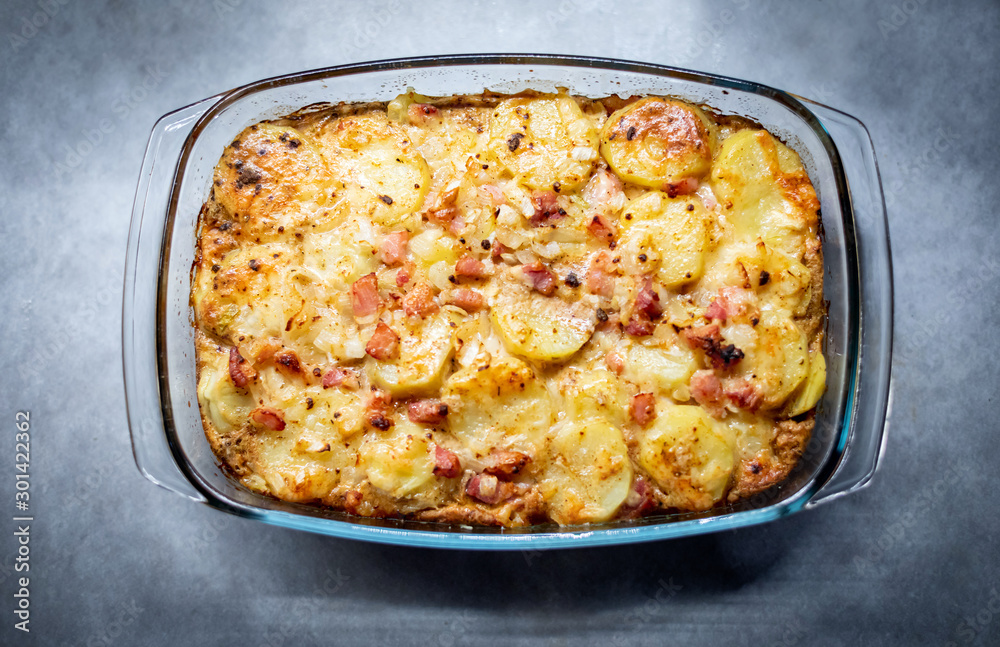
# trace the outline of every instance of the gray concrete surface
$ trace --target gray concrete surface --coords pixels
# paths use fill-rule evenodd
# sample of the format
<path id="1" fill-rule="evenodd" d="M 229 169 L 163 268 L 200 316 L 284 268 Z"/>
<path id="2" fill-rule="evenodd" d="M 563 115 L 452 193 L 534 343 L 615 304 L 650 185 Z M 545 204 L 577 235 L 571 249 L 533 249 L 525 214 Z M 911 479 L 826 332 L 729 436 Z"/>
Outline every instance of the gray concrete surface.
<path id="1" fill-rule="evenodd" d="M 997 483 L 996 355 L 1000 265 L 998 131 L 1000 8 L 996 2 L 802 2 L 620 3 L 590 0 L 485 2 L 257 3 L 233 0 L 124 3 L 41 0 L 3 3 L 0 9 L 0 291 L 0 512 L 0 642 L 4 645 L 404 645 L 414 644 L 591 645 L 838 645 L 997 644 L 1000 640 L 1000 518 L 992 490 Z M 410 55 L 477 51 L 548 52 L 600 55 L 672 64 L 759 81 L 826 102 L 861 118 L 873 133 L 887 190 L 896 275 L 895 403 L 885 463 L 871 488 L 822 508 L 762 527 L 680 541 L 533 555 L 452 553 L 355 543 L 270 527 L 194 505 L 143 480 L 130 455 L 120 363 L 120 292 L 130 208 L 148 131 L 160 114 L 226 89 L 267 76 L 353 61 Z M 14 630 L 16 540 L 13 520 L 15 411 L 31 413 L 31 451 L 30 635 Z"/>

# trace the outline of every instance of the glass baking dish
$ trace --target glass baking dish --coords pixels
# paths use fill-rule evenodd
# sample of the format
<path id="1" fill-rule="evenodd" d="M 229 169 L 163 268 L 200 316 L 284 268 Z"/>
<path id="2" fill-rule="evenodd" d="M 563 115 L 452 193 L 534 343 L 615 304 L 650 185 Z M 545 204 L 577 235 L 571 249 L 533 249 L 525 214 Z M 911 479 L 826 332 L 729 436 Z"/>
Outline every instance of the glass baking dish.
<path id="1" fill-rule="evenodd" d="M 128 415 L 136 464 L 149 480 L 188 498 L 234 514 L 277 525 L 336 536 L 403 545 L 479 549 L 533 549 L 630 543 L 727 530 L 773 520 L 865 487 L 875 472 L 883 449 L 889 405 L 893 310 L 891 259 L 882 191 L 872 142 L 862 122 L 835 109 L 758 84 L 657 65 L 598 58 L 540 55 L 472 55 L 399 59 L 335 67 L 259 81 L 164 115 L 153 128 L 140 174 L 128 242 L 123 303 L 123 357 Z M 825 352 L 829 386 L 819 406 L 815 431 L 799 465 L 784 483 L 741 502 L 699 513 L 674 514 L 576 527 L 539 526 L 517 529 L 485 528 L 390 519 L 371 519 L 272 499 L 248 490 L 226 476 L 206 441 L 197 403 L 193 328 L 189 294 L 199 208 L 208 195 L 214 166 L 226 145 L 246 126 L 321 102 L 387 101 L 411 87 L 426 95 L 568 89 L 573 94 L 591 96 L 668 95 L 755 120 L 799 152 L 821 199 L 824 239 L 825 295 L 829 302 Z"/>

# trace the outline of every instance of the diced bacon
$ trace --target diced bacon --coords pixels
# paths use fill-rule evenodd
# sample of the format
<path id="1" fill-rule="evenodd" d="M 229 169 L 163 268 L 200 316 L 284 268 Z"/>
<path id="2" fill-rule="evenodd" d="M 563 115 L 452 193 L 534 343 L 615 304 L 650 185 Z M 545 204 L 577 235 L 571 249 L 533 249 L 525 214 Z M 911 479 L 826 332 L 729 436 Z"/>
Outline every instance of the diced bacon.
<path id="1" fill-rule="evenodd" d="M 647 277 L 636 296 L 635 305 L 636 310 L 645 314 L 653 321 L 662 315 L 663 309 L 660 303 L 660 298 L 657 292 L 653 289 L 651 278 Z"/>
<path id="2" fill-rule="evenodd" d="M 706 310 L 706 318 L 713 320 L 718 320 L 724 323 L 729 318 L 738 317 L 758 311 L 754 302 L 754 294 L 748 290 L 732 286 L 722 288 Z"/>
<path id="3" fill-rule="evenodd" d="M 489 474 L 475 474 L 466 485 L 466 492 L 469 496 L 489 505 L 494 505 L 512 496 L 514 492 L 514 488 L 513 484 L 500 482 L 496 476 Z"/>
<path id="4" fill-rule="evenodd" d="M 550 224 L 550 221 L 566 216 L 565 210 L 559 207 L 556 193 L 552 191 L 537 191 L 532 194 L 531 202 L 535 209 L 534 213 L 529 219 L 529 223 L 532 227 L 536 227 Z"/>
<path id="5" fill-rule="evenodd" d="M 757 410 L 760 406 L 763 399 L 761 394 L 757 387 L 752 383 L 746 380 L 734 380 L 725 390 L 726 397 L 738 408 L 744 409 L 752 412 Z"/>
<path id="6" fill-rule="evenodd" d="M 585 281 L 587 289 L 592 293 L 600 296 L 609 297 L 613 295 L 615 282 L 614 276 L 617 272 L 617 268 L 612 261 L 612 256 L 607 252 L 602 251 L 595 256 L 591 261 L 586 274 Z"/>
<path id="7" fill-rule="evenodd" d="M 711 320 L 718 320 L 724 322 L 726 321 L 728 314 L 726 309 L 721 300 L 717 298 L 712 301 L 706 311 L 705 317 Z"/>
<path id="8" fill-rule="evenodd" d="M 405 313 L 409 316 L 418 316 L 423 318 L 437 311 L 438 307 L 434 300 L 434 292 L 430 285 L 421 281 L 415 285 L 406 295 L 403 299 L 403 306 Z"/>
<path id="9" fill-rule="evenodd" d="M 474 257 L 466 255 L 458 260 L 455 267 L 455 273 L 456 277 L 461 278 L 480 279 L 484 278 L 488 275 L 485 264 Z"/>
<path id="10" fill-rule="evenodd" d="M 440 424 L 445 420 L 449 412 L 448 405 L 439 400 L 417 400 L 409 403 L 407 414 L 410 421 L 419 423 L 430 424 Z"/>
<path id="11" fill-rule="evenodd" d="M 462 216 L 457 215 L 451 219 L 447 226 L 448 231 L 454 235 L 459 237 L 466 228 L 466 222 Z"/>
<path id="12" fill-rule="evenodd" d="M 587 227 L 588 231 L 597 239 L 610 244 L 615 239 L 616 231 L 616 227 L 607 216 L 601 215 L 593 215 Z"/>
<path id="13" fill-rule="evenodd" d="M 500 206 L 506 202 L 506 198 L 501 189 L 495 185 L 491 184 L 483 184 L 478 187 L 479 192 L 484 195 L 493 206 Z"/>
<path id="14" fill-rule="evenodd" d="M 461 474 L 461 464 L 458 456 L 453 452 L 439 445 L 435 445 L 435 450 L 433 474 L 444 478 L 455 478 Z"/>
<path id="15" fill-rule="evenodd" d="M 618 513 L 618 517 L 624 519 L 633 519 L 642 517 L 643 514 L 655 507 L 655 500 L 652 489 L 643 477 L 637 476 L 632 483 L 632 487 L 621 507 Z"/>
<path id="16" fill-rule="evenodd" d="M 643 428 L 656 417 L 655 404 L 655 397 L 653 393 L 640 393 L 632 397 L 630 408 L 630 413 L 633 420 Z"/>
<path id="17" fill-rule="evenodd" d="M 521 269 L 526 280 L 533 289 L 546 296 L 553 295 L 557 285 L 557 276 L 539 261 L 535 262 L 523 265 Z"/>
<path id="18" fill-rule="evenodd" d="M 304 375 L 301 363 L 297 355 L 293 350 L 284 349 L 274 354 L 273 359 L 275 366 L 281 373 L 287 377 L 300 377 Z"/>
<path id="19" fill-rule="evenodd" d="M 389 408 L 392 402 L 391 395 L 384 391 L 373 389 L 369 395 L 365 404 L 366 420 L 371 426 L 384 431 L 390 428 L 394 424 L 391 418 L 388 416 Z"/>
<path id="20" fill-rule="evenodd" d="M 494 262 L 498 262 L 502 260 L 501 256 L 512 251 L 509 247 L 498 241 L 494 241 L 491 246 L 491 257 Z"/>
<path id="21" fill-rule="evenodd" d="M 428 104 L 420 103 L 412 103 L 407 110 L 407 115 L 411 123 L 416 124 L 422 123 L 439 112 L 437 107 Z"/>
<path id="22" fill-rule="evenodd" d="M 409 235 L 407 231 L 389 233 L 383 240 L 379 248 L 379 252 L 382 262 L 390 266 L 400 265 L 405 260 Z"/>
<path id="23" fill-rule="evenodd" d="M 397 356 L 398 350 L 399 336 L 386 324 L 380 321 L 377 326 L 370 340 L 366 346 L 366 352 L 372 357 L 378 360 L 390 360 Z"/>
<path id="24" fill-rule="evenodd" d="M 695 193 L 700 185 L 696 178 L 685 178 L 676 182 L 667 184 L 665 188 L 668 196 L 672 198 L 681 195 L 685 195 Z"/>
<path id="25" fill-rule="evenodd" d="M 357 375 L 353 370 L 346 368 L 337 366 L 333 366 L 326 371 L 322 376 L 322 385 L 324 389 L 335 387 L 339 386 L 349 390 L 355 390 L 360 388 L 360 381 Z"/>
<path id="26" fill-rule="evenodd" d="M 362 319 L 373 316 L 378 312 L 381 302 L 378 292 L 378 282 L 376 274 L 374 272 L 360 278 L 351 285 L 351 300 L 354 316 L 358 319 Z"/>
<path id="27" fill-rule="evenodd" d="M 478 311 L 484 304 L 484 298 L 482 294 L 474 290 L 465 288 L 459 288 L 451 292 L 446 299 L 447 304 L 454 305 L 463 309 L 470 313 Z"/>
<path id="28" fill-rule="evenodd" d="M 402 288 L 412 279 L 415 269 L 412 263 L 404 262 L 402 267 L 397 271 L 395 279 L 397 287 Z"/>
<path id="29" fill-rule="evenodd" d="M 740 361 L 744 356 L 743 352 L 732 344 L 725 345 L 718 324 L 713 323 L 708 325 L 687 328 L 681 331 L 681 335 L 688 343 L 692 349 L 704 351 L 711 362 L 713 368 L 719 369 L 732 367 Z"/>
<path id="30" fill-rule="evenodd" d="M 518 451 L 493 449 L 484 461 L 485 466 L 483 471 L 494 476 L 503 481 L 509 481 L 514 479 L 531 459 L 529 455 Z"/>
<path id="31" fill-rule="evenodd" d="M 247 360 L 242 357 L 235 346 L 230 348 L 229 357 L 229 373 L 233 384 L 239 388 L 245 389 L 248 385 L 256 376 L 256 372 Z"/>
<path id="32" fill-rule="evenodd" d="M 624 370 L 625 366 L 624 360 L 620 354 L 617 351 L 613 350 L 608 352 L 605 358 L 605 363 L 611 371 L 617 375 L 621 375 Z"/>
<path id="33" fill-rule="evenodd" d="M 605 168 L 594 174 L 588 182 L 583 191 L 583 197 L 590 207 L 600 214 L 609 215 L 622 208 L 627 199 L 624 193 L 622 183 L 618 177 Z"/>
<path id="34" fill-rule="evenodd" d="M 724 397 L 721 383 L 714 371 L 702 369 L 697 371 L 691 376 L 689 386 L 691 395 L 698 404 L 717 417 L 722 413 L 721 407 Z"/>
<path id="35" fill-rule="evenodd" d="M 639 311 L 632 315 L 625 327 L 625 332 L 633 336 L 639 337 L 651 335 L 655 329 L 655 325 L 644 312 Z"/>
<path id="36" fill-rule="evenodd" d="M 280 431 L 284 429 L 286 425 L 284 419 L 283 412 L 272 408 L 261 407 L 254 409 L 250 416 L 252 420 L 258 424 L 275 431 Z"/>

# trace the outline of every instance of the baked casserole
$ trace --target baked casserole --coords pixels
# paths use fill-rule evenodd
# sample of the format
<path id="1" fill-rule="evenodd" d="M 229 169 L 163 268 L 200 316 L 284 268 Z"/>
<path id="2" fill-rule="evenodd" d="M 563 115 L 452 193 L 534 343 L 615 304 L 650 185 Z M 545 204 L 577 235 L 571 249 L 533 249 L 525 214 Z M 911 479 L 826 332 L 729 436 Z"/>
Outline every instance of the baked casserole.
<path id="1" fill-rule="evenodd" d="M 827 375 L 822 350 L 823 305 L 819 202 L 798 154 L 759 125 L 668 97 L 586 99 L 563 92 L 429 98 L 410 92 L 390 102 L 315 107 L 246 128 L 224 151 L 202 210 L 192 285 L 200 407 L 206 435 L 220 462 L 246 487 L 279 499 L 345 510 L 353 514 L 479 525 L 583 524 L 676 511 L 701 511 L 750 496 L 783 482 L 807 444 Z"/>

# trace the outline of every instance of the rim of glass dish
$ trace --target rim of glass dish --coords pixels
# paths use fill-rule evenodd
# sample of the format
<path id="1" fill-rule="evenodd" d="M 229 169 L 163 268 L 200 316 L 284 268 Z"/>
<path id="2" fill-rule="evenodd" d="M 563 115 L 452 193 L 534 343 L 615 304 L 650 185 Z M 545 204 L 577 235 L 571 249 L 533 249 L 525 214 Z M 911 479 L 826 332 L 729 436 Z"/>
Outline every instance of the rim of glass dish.
<path id="1" fill-rule="evenodd" d="M 202 494 L 207 504 L 219 510 L 281 526 L 307 530 L 333 536 L 409 546 L 480 549 L 511 549 L 573 547 L 635 543 L 740 528 L 774 520 L 800 510 L 834 474 L 843 459 L 853 427 L 858 376 L 861 325 L 859 264 L 853 204 L 839 151 L 821 120 L 792 94 L 763 84 L 663 65 L 609 58 L 545 54 L 504 54 L 500 53 L 388 59 L 323 68 L 262 79 L 217 95 L 219 99 L 199 118 L 186 139 L 175 168 L 160 249 L 156 321 L 156 359 L 161 410 L 167 442 L 174 461 L 187 480 Z M 180 184 L 195 142 L 210 122 L 227 107 L 261 90 L 329 78 L 390 70 L 462 66 L 470 65 L 533 65 L 551 67 L 564 66 L 622 71 L 672 78 L 757 94 L 775 101 L 803 120 L 820 140 L 831 162 L 844 226 L 844 239 L 848 273 L 845 380 L 841 387 L 842 410 L 837 438 L 828 457 L 805 484 L 785 499 L 760 507 L 719 512 L 717 507 L 703 513 L 668 514 L 627 524 L 617 521 L 574 527 L 531 526 L 524 528 L 465 527 L 408 520 L 374 520 L 361 517 L 342 520 L 323 515 L 326 509 L 268 499 L 283 510 L 266 509 L 234 501 L 208 483 L 190 464 L 178 438 L 172 412 L 166 349 L 167 273 Z"/>

